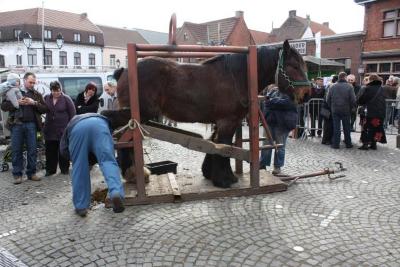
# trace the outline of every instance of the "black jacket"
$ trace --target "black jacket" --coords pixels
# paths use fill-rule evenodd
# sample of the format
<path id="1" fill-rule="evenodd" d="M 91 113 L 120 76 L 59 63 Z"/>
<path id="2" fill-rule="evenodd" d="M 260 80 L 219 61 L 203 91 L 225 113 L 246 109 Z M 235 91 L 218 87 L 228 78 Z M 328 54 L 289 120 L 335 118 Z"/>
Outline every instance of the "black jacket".
<path id="1" fill-rule="evenodd" d="M 92 113 L 97 113 L 99 105 L 99 99 L 97 95 L 98 94 L 96 94 L 89 99 L 87 103 L 85 103 L 84 98 L 84 92 L 81 92 L 77 97 L 75 101 L 76 114 L 79 115 L 79 114 Z"/>
<path id="2" fill-rule="evenodd" d="M 384 119 L 386 114 L 386 98 L 383 90 L 381 81 L 372 81 L 360 90 L 358 98 L 358 104 L 367 106 L 367 118 L 379 118 Z"/>

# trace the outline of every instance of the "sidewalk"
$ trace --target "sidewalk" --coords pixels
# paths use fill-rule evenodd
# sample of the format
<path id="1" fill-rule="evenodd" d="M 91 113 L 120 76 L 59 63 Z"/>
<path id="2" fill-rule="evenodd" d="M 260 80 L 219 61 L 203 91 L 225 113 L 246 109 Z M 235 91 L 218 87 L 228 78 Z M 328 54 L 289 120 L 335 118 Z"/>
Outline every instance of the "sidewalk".
<path id="1" fill-rule="evenodd" d="M 319 138 L 305 140 L 288 140 L 284 171 L 291 174 L 308 173 L 324 169 L 339 160 L 348 169 L 345 178 L 330 181 L 325 177 L 318 177 L 301 180 L 284 192 L 248 197 L 240 197 L 181 203 L 127 207 L 124 213 L 117 214 L 99 205 L 84 218 L 75 215 L 72 207 L 70 177 L 61 175 L 45 178 L 40 182 L 27 181 L 17 186 L 12 184 L 11 172 L 0 173 L 0 246 L 28 266 L 397 266 L 400 261 L 400 205 L 400 150 L 393 147 L 390 141 L 387 146 L 378 145 L 377 151 L 361 151 L 356 148 L 335 150 L 320 144 Z M 179 146 L 155 140 L 144 140 L 145 149 L 149 154 L 145 161 L 173 160 L 178 163 L 178 173 L 201 179 L 201 165 L 204 154 L 187 150 Z M 183 128 L 195 131 L 207 138 L 211 132 L 202 125 L 194 124 Z M 353 143 L 358 137 L 353 134 Z M 96 178 L 101 180 L 97 170 Z M 248 164 L 244 164 L 246 172 Z"/>

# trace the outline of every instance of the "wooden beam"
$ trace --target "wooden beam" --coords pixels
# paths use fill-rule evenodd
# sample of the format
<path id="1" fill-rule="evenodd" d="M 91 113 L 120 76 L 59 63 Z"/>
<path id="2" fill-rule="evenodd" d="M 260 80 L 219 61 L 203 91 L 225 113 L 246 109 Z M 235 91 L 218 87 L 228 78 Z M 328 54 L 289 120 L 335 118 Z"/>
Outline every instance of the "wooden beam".
<path id="1" fill-rule="evenodd" d="M 222 144 L 217 144 L 210 141 L 195 137 L 184 134 L 146 125 L 142 125 L 150 134 L 147 136 L 157 139 L 175 144 L 178 144 L 189 149 L 201 152 L 212 154 L 217 154 L 222 156 L 229 157 L 250 162 L 250 154 L 249 150 L 228 145 Z"/>
<path id="2" fill-rule="evenodd" d="M 175 175 L 172 173 L 167 173 L 168 178 L 171 186 L 172 192 L 174 196 L 180 196 L 181 194 L 178 183 L 177 183 Z"/>

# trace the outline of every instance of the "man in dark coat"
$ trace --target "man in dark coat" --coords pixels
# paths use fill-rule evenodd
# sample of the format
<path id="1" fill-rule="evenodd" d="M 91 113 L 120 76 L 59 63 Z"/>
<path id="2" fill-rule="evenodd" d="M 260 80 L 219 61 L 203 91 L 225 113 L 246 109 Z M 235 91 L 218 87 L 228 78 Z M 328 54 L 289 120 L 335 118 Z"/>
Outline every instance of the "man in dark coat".
<path id="1" fill-rule="evenodd" d="M 352 74 L 351 74 L 347 76 L 347 82 L 353 86 L 354 92 L 356 96 L 357 96 L 361 88 L 361 86 L 357 84 L 355 76 Z M 350 121 L 351 127 L 351 131 L 355 131 L 355 124 L 354 126 L 357 116 L 357 109 L 358 108 L 354 107 L 351 112 L 351 123 Z"/>
<path id="2" fill-rule="evenodd" d="M 351 110 L 355 107 L 356 103 L 356 99 L 354 91 L 352 85 L 346 82 L 346 78 L 347 74 L 345 72 L 341 72 L 338 76 L 338 82 L 331 87 L 328 94 L 327 99 L 327 103 L 331 110 L 333 122 L 333 134 L 332 143 L 331 147 L 335 149 L 339 149 L 341 132 L 340 129 L 341 122 L 342 123 L 346 148 L 351 148 L 353 147 L 351 139 L 350 130 L 350 124 Z"/>
<path id="3" fill-rule="evenodd" d="M 46 113 L 48 109 L 41 94 L 33 88 L 36 83 L 36 75 L 28 71 L 24 76 L 24 87 L 22 91 L 23 98 L 18 100 L 22 115 L 20 119 L 21 123 L 17 123 L 11 127 L 12 164 L 13 168 L 14 184 L 20 184 L 22 181 L 22 177 L 24 168 L 23 163 L 23 147 L 26 146 L 27 154 L 27 160 L 26 173 L 28 180 L 37 181 L 41 180 L 36 174 L 37 148 L 37 132 L 41 130 L 42 124 L 41 114 Z M 1 108 L 4 111 L 14 112 L 15 108 L 10 101 L 3 101 Z"/>

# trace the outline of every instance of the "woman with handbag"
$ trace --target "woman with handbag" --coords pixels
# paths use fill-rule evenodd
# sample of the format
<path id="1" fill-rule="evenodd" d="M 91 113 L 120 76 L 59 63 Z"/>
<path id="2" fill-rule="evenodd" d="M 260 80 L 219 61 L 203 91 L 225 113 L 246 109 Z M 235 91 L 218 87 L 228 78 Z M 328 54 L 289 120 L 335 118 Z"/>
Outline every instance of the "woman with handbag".
<path id="1" fill-rule="evenodd" d="M 387 143 L 384 129 L 383 124 L 385 118 L 386 112 L 386 98 L 383 91 L 381 78 L 376 74 L 371 74 L 369 77 L 369 83 L 364 87 L 361 90 L 358 97 L 358 105 L 365 106 L 365 113 L 361 120 L 362 127 L 361 138 L 362 146 L 358 149 L 365 150 L 371 149 L 375 151 L 377 148 L 376 142 Z"/>

